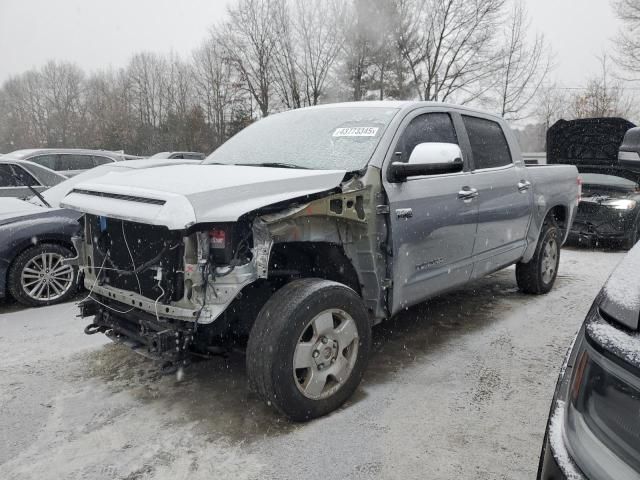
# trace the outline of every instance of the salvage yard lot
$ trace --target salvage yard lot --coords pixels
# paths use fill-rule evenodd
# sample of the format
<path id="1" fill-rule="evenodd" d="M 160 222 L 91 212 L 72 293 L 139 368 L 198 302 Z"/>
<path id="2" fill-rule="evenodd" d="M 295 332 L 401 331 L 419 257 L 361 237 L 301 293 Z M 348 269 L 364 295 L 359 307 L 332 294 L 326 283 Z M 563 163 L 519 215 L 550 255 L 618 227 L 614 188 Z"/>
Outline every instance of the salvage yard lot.
<path id="1" fill-rule="evenodd" d="M 414 478 L 534 478 L 550 402 L 561 361 L 602 283 L 623 256 L 622 252 L 564 249 L 555 288 L 546 296 L 528 296 L 517 292 L 513 267 L 403 313 L 393 320 L 374 329 L 374 351 L 363 383 L 343 409 L 306 424 L 293 424 L 274 413 L 248 390 L 243 355 L 197 362 L 179 375 L 159 376 L 152 363 L 123 347 L 111 344 L 101 335 L 87 336 L 82 333 L 87 322 L 79 319 L 73 303 L 38 309 L 23 309 L 15 305 L 0 305 L 0 479 L 78 478 L 169 479 L 265 478 L 269 479 Z"/>

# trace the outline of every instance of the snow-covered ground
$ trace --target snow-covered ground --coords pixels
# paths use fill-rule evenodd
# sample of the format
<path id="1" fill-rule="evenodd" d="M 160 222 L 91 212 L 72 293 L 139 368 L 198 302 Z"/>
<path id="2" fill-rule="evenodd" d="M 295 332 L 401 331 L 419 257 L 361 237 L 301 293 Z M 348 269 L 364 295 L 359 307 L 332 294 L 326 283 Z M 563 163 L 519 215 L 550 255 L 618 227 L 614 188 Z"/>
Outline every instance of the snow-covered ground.
<path id="1" fill-rule="evenodd" d="M 432 302 L 413 308 L 374 331 L 375 348 L 365 380 L 354 397 L 342 410 L 307 424 L 291 424 L 271 411 L 247 390 L 243 356 L 197 363 L 185 371 L 183 378 L 159 376 L 151 362 L 109 342 L 102 335 L 86 336 L 73 304 L 26 310 L 14 305 L 0 305 L 0 479 L 243 479 L 432 478 L 514 479 L 534 477 L 553 390 L 562 359 L 599 288 L 624 253 L 563 249 L 560 273 L 554 290 L 546 296 L 528 296 L 517 292 L 513 269 L 506 270 Z"/>

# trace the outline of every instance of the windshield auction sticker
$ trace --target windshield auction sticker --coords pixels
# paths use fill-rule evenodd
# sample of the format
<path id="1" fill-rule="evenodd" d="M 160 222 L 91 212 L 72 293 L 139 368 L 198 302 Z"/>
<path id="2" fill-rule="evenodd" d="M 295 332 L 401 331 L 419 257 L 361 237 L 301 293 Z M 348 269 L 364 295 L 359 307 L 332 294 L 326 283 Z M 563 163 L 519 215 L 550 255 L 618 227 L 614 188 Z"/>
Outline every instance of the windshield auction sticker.
<path id="1" fill-rule="evenodd" d="M 378 128 L 376 127 L 345 127 L 341 128 L 337 128 L 333 133 L 333 137 L 373 137 L 377 134 Z"/>

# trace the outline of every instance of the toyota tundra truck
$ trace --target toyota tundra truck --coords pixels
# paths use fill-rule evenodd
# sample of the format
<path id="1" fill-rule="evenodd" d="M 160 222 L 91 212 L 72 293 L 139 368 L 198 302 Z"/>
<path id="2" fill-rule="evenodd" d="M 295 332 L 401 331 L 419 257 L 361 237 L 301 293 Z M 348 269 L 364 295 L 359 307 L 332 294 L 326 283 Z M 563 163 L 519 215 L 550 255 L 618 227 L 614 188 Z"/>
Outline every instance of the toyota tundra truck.
<path id="1" fill-rule="evenodd" d="M 201 164 L 168 166 L 142 171 L 113 173 L 76 185 L 61 204 L 81 212 L 81 234 L 73 240 L 88 296 L 80 305 L 81 316 L 91 319 L 84 332 L 102 334 L 160 362 L 167 371 L 186 363 L 192 355 L 213 355 L 243 345 L 250 384 L 260 397 L 293 420 L 301 421 L 325 415 L 342 405 L 355 391 L 363 376 L 371 348 L 371 327 L 415 304 L 514 264 L 517 284 L 524 293 L 544 294 L 552 288 L 558 271 L 560 248 L 569 233 L 581 190 L 575 165 L 525 167 L 515 137 L 503 119 L 463 107 L 427 102 L 364 102 L 320 106 L 271 115 L 251 125 L 223 144 Z"/>

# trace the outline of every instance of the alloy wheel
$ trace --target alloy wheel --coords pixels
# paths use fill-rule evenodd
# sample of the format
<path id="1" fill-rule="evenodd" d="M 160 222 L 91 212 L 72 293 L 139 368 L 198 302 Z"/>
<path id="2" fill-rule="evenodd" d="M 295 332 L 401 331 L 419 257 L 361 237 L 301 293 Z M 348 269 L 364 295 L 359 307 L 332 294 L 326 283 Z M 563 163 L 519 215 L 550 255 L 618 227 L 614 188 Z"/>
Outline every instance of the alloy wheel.
<path id="1" fill-rule="evenodd" d="M 72 267 L 63 263 L 64 257 L 57 253 L 49 252 L 45 252 L 37 255 L 27 262 L 21 272 L 21 286 L 26 295 L 39 302 L 47 302 L 55 300 L 66 294 L 73 285 L 74 277 L 74 272 Z"/>

